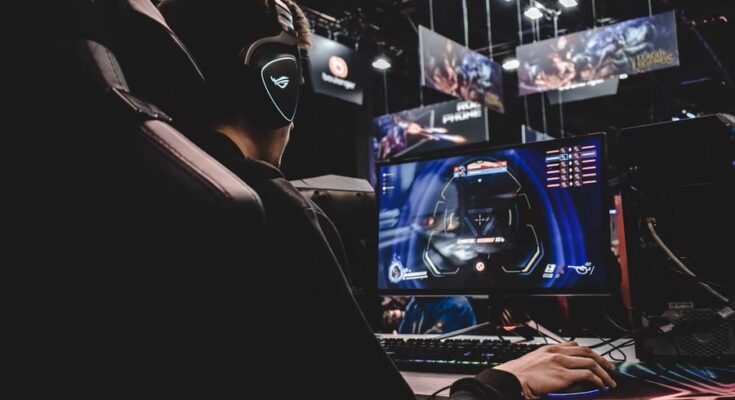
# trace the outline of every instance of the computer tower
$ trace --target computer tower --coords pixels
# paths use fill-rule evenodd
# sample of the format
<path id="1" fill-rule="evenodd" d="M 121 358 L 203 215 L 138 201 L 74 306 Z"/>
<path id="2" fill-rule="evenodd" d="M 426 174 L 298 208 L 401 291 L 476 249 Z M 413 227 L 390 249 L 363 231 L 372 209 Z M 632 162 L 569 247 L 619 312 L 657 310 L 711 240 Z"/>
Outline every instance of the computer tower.
<path id="1" fill-rule="evenodd" d="M 636 352 L 639 359 L 647 361 L 672 361 L 695 360 L 722 361 L 735 360 L 735 322 L 715 315 L 725 304 L 696 283 L 699 278 L 732 300 L 735 287 L 735 130 L 731 120 L 720 114 L 704 117 L 642 126 L 624 129 L 620 136 L 619 160 L 621 169 L 624 219 L 633 313 L 637 331 Z M 692 277 L 680 271 L 654 239 L 647 224 L 650 218 L 655 218 L 655 230 L 672 252 L 698 277 Z"/>

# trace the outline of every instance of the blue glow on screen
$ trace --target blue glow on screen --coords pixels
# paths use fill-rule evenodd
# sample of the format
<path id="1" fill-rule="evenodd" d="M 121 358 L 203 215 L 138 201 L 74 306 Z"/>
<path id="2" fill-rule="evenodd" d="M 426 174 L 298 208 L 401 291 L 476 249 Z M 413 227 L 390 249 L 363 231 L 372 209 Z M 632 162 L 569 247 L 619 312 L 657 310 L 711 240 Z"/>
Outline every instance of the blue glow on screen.
<path id="1" fill-rule="evenodd" d="M 593 290 L 608 288 L 610 276 L 607 264 L 609 249 L 609 208 L 604 198 L 602 171 L 602 140 L 598 135 L 570 140 L 541 142 L 509 149 L 487 150 L 455 156 L 381 165 L 378 170 L 379 226 L 378 289 L 429 290 L 476 293 L 494 290 L 535 290 L 574 289 Z"/>

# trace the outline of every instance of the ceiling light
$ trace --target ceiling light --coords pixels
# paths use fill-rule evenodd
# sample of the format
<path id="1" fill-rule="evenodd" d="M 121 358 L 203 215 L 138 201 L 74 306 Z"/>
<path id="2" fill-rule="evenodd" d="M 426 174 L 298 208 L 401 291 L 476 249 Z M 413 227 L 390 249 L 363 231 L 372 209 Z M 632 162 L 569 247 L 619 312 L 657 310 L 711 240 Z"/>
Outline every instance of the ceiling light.
<path id="1" fill-rule="evenodd" d="M 524 15 L 530 19 L 535 20 L 541 18 L 543 15 L 541 11 L 536 7 L 529 7 L 524 13 Z"/>
<path id="2" fill-rule="evenodd" d="M 372 64 L 373 68 L 384 71 L 385 70 L 389 69 L 391 66 L 390 62 L 384 57 L 380 57 L 376 58 L 374 62 Z"/>
<path id="3" fill-rule="evenodd" d="M 517 70 L 520 64 L 520 63 L 517 59 L 513 58 L 509 58 L 511 59 L 506 59 L 502 64 L 502 68 L 507 71 Z"/>
<path id="4" fill-rule="evenodd" d="M 559 3 L 563 6 L 567 8 L 574 7 L 578 4 L 576 0 L 559 0 Z"/>

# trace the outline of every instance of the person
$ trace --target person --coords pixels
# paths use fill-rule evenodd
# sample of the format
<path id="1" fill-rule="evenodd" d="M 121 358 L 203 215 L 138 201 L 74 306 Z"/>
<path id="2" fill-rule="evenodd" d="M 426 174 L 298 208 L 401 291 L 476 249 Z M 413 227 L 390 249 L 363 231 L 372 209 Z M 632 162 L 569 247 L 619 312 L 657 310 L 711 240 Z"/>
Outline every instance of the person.
<path id="1" fill-rule="evenodd" d="M 472 326 L 477 323 L 474 311 L 467 297 L 459 296 L 448 296 L 446 297 L 412 297 L 407 306 L 401 322 L 398 328 L 398 333 L 407 334 L 441 334 Z"/>
<path id="2" fill-rule="evenodd" d="M 266 217 L 269 264 L 264 266 L 249 266 L 244 253 L 243 268 L 252 268 L 261 281 L 260 290 L 274 300 L 267 307 L 255 304 L 249 319 L 261 322 L 252 329 L 262 333 L 259 340 L 252 344 L 252 355 L 244 362 L 234 362 L 241 370 L 225 371 L 243 392 L 267 386 L 270 398 L 296 398 L 310 395 L 328 398 L 373 399 L 414 399 L 414 393 L 387 356 L 355 302 L 341 268 L 346 262 L 339 235 L 331 222 L 315 204 L 304 197 L 288 182 L 278 168 L 294 124 L 288 119 L 294 99 L 271 100 L 263 91 L 271 83 L 285 90 L 296 90 L 299 77 L 293 75 L 300 48 L 309 47 L 309 25 L 300 8 L 291 0 L 164 0 L 159 7 L 168 24 L 184 43 L 200 66 L 209 86 L 208 106 L 184 129 L 196 143 L 258 192 L 262 201 Z M 451 389 L 451 398 L 456 400 L 533 398 L 583 379 L 591 380 L 601 386 L 614 384 L 606 371 L 612 365 L 590 350 L 571 342 L 546 347 L 513 361 L 456 382 Z M 268 57 L 273 61 L 285 60 L 282 70 L 261 81 L 254 78 L 254 71 L 265 77 Z M 329 333 L 320 331 L 325 315 L 316 314 L 328 308 L 327 317 L 336 322 Z"/>

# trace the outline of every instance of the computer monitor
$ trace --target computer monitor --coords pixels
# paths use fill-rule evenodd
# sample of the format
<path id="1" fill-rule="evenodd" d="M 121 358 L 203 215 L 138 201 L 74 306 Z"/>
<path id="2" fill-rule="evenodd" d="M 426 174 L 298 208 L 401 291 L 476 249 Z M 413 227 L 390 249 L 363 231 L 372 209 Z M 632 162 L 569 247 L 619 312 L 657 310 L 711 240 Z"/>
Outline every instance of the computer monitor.
<path id="1" fill-rule="evenodd" d="M 610 256 L 609 208 L 606 191 L 605 134 L 595 134 L 572 138 L 504 147 L 470 146 L 399 161 L 384 162 L 377 165 L 378 233 L 378 292 L 386 294 L 429 295 L 486 295 L 609 294 L 617 283 Z"/>

